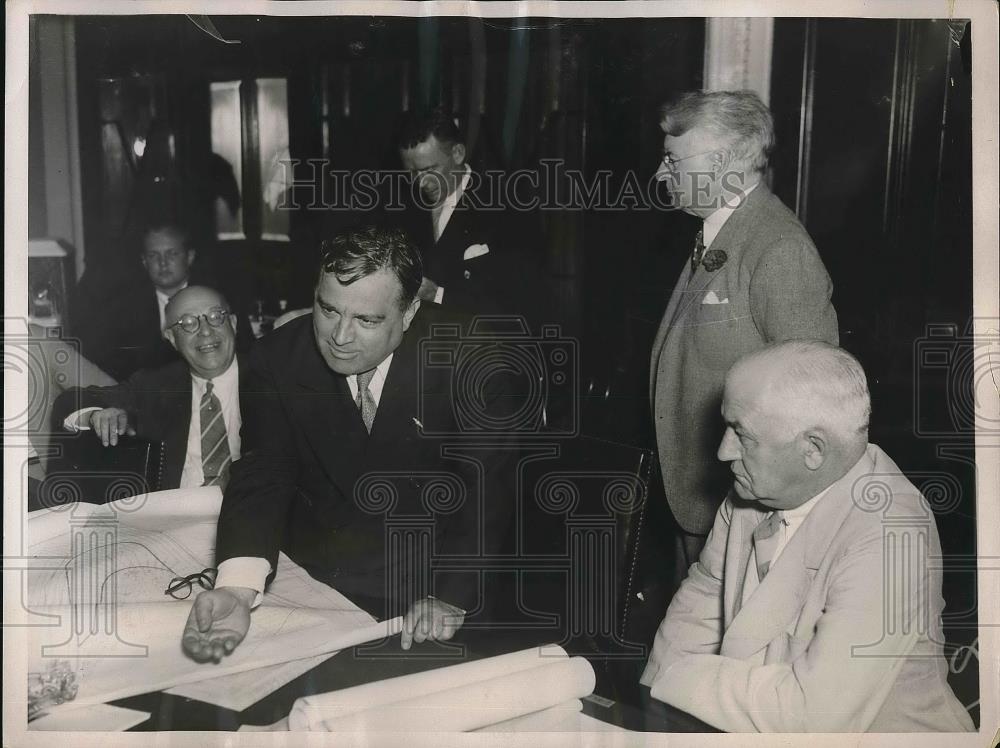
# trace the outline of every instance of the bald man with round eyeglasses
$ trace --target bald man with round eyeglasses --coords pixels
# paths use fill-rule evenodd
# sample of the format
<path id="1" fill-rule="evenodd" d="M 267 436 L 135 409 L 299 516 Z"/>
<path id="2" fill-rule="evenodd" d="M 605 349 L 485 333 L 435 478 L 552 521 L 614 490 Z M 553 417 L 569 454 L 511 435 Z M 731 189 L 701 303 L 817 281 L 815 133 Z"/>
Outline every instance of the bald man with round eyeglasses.
<path id="1" fill-rule="evenodd" d="M 242 421 L 239 400 L 240 368 L 236 353 L 236 319 L 222 294 L 206 286 L 190 286 L 176 293 L 166 306 L 163 337 L 183 359 L 159 368 L 141 370 L 119 385 L 66 391 L 56 402 L 54 411 L 69 431 L 91 430 L 106 448 L 114 448 L 123 434 L 164 444 L 164 471 L 161 489 L 218 485 L 224 489 L 232 462 L 240 458 L 240 429 Z M 80 408 L 62 417 L 73 407 Z"/>

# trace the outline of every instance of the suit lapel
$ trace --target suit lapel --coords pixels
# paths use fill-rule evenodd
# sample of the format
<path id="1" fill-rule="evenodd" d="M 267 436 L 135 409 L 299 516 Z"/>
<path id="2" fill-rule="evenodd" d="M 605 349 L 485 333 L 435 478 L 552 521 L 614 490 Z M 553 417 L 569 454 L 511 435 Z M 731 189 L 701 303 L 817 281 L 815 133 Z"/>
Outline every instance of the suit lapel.
<path id="1" fill-rule="evenodd" d="M 718 272 L 711 273 L 700 266 L 692 272 L 689 263 L 685 263 L 665 312 L 653 344 L 654 355 L 651 361 L 650 390 L 655 391 L 656 377 L 660 353 L 670 331 L 691 308 L 696 300 L 701 298 L 701 294 L 718 276 Z M 734 267 L 744 239 L 756 220 L 757 207 L 765 201 L 770 193 L 764 184 L 760 183 L 739 208 L 733 212 L 711 244 L 710 250 L 721 250 L 727 252 L 729 267 Z"/>
<path id="2" fill-rule="evenodd" d="M 740 609 L 740 596 L 726 597 L 726 610 L 736 611 L 724 638 L 723 649 L 726 656 L 746 658 L 761 650 L 786 630 L 801 609 L 805 596 L 835 537 L 853 506 L 852 489 L 859 476 L 871 472 L 873 465 L 870 455 L 865 454 L 849 472 L 832 486 L 813 508 L 760 585 Z M 760 510 L 740 511 L 740 548 L 737 556 L 742 559 L 742 573 L 746 572 L 754 528 L 764 515 Z M 742 575 L 734 586 L 742 597 Z"/>
<path id="3" fill-rule="evenodd" d="M 417 426 L 414 421 L 416 410 L 417 384 L 416 332 L 412 328 L 404 334 L 403 342 L 395 352 L 386 377 L 373 424 L 372 431 L 367 441 L 367 455 L 372 456 L 386 454 L 398 449 L 406 434 L 417 434 Z"/>
<path id="4" fill-rule="evenodd" d="M 360 414 L 350 393 L 345 377 L 331 371 L 317 350 L 311 326 L 304 326 L 293 359 L 301 364 L 297 373 L 291 405 L 296 412 L 304 434 L 332 483 L 338 486 L 346 497 L 351 498 L 356 476 L 362 464 L 367 436 Z"/>
<path id="5" fill-rule="evenodd" d="M 726 631 L 741 608 L 744 585 L 752 548 L 752 534 L 755 527 L 766 516 L 767 512 L 752 509 L 748 512 L 739 512 L 731 525 L 724 574 L 724 624 Z"/>
<path id="6" fill-rule="evenodd" d="M 668 334 L 676 317 L 678 308 L 681 304 L 685 295 L 684 291 L 691 276 L 690 263 L 686 261 L 672 293 L 653 342 L 650 375 L 650 392 L 655 392 L 656 377 L 659 366 L 659 359 Z"/>
<path id="7" fill-rule="evenodd" d="M 187 444 L 192 421 L 192 382 L 190 373 L 186 366 L 177 368 L 179 373 L 171 376 L 169 381 L 165 382 L 164 394 L 170 393 L 169 397 L 165 397 L 162 402 L 165 411 L 160 417 L 163 424 L 173 424 L 164 435 L 164 460 L 162 486 L 179 486 L 187 454 Z"/>

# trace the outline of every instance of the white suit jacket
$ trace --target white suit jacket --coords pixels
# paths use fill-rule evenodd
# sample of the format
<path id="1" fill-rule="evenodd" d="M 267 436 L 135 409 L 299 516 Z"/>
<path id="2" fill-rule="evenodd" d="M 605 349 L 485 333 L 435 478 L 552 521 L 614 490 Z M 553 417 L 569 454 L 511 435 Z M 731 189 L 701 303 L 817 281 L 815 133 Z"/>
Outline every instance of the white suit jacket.
<path id="1" fill-rule="evenodd" d="M 756 590 L 741 607 L 742 589 L 751 550 L 752 532 L 767 512 L 730 494 L 718 512 L 706 545 L 671 604 L 655 638 L 654 649 L 640 682 L 651 687 L 652 696 L 677 707 L 722 730 L 738 732 L 972 731 L 972 721 L 949 687 L 943 654 L 940 546 L 934 518 L 922 496 L 881 449 L 870 444 L 859 462 L 819 500 Z"/>

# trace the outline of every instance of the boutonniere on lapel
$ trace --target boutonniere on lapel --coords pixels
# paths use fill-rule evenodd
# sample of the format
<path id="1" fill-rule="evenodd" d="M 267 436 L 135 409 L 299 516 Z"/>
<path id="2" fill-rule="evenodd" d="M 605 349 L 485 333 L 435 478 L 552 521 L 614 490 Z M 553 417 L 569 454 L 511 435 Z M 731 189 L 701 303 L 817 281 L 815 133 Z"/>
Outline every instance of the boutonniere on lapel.
<path id="1" fill-rule="evenodd" d="M 701 263 L 704 268 L 709 272 L 714 272 L 718 270 L 724 265 L 728 258 L 727 253 L 723 250 L 711 249 L 706 251 Z"/>

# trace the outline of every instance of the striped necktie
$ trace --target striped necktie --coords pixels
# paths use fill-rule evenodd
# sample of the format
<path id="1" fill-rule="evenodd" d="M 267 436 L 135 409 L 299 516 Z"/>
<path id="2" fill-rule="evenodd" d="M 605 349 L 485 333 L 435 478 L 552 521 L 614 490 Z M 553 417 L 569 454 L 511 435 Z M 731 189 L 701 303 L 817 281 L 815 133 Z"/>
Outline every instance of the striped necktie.
<path id="1" fill-rule="evenodd" d="M 773 511 L 756 527 L 753 533 L 753 539 L 758 577 L 762 581 L 768 572 L 780 539 L 778 530 L 785 521 L 779 511 Z"/>
<path id="2" fill-rule="evenodd" d="M 356 399 L 356 403 L 361 413 L 362 419 L 368 432 L 370 433 L 375 416 L 377 407 L 373 396 L 369 389 L 369 386 L 375 373 L 376 369 L 357 374 L 357 380 L 358 390 Z"/>
<path id="3" fill-rule="evenodd" d="M 231 460 L 225 423 L 220 400 L 213 392 L 213 383 L 208 381 L 200 404 L 201 446 L 204 486 L 219 485 L 223 490 L 228 479 L 229 467 Z"/>

